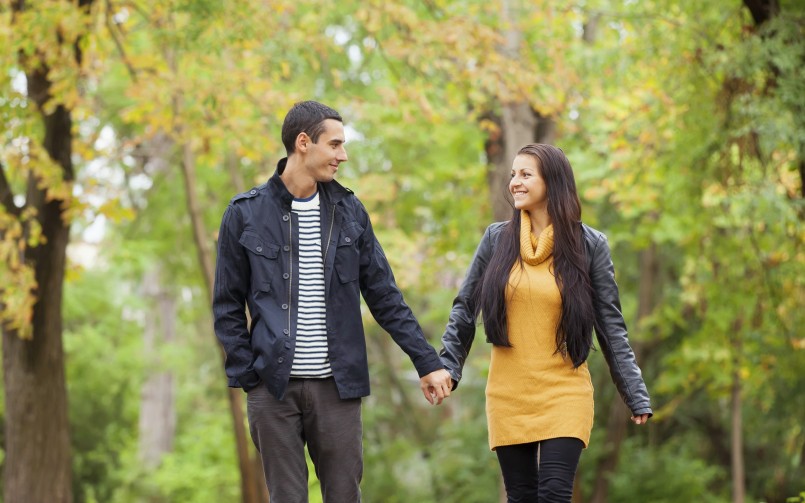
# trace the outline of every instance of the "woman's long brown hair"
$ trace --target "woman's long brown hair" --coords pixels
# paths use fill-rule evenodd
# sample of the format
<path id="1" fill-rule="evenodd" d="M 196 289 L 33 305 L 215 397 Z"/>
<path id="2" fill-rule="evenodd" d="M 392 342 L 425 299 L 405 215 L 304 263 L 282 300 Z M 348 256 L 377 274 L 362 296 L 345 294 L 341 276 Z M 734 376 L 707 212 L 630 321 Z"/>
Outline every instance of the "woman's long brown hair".
<path id="1" fill-rule="evenodd" d="M 574 175 L 569 162 L 562 150 L 548 144 L 530 144 L 521 148 L 517 155 L 527 155 L 535 158 L 538 170 L 547 187 L 548 211 L 554 229 L 553 272 L 561 294 L 562 310 L 556 333 L 556 352 L 570 357 L 574 367 L 580 366 L 587 358 L 592 347 L 592 332 L 594 324 L 593 300 L 581 223 L 581 205 L 577 193 Z M 523 268 L 523 262 L 520 256 L 520 211 L 515 209 L 512 217 L 503 227 L 499 240 L 482 279 L 474 292 L 476 317 L 482 312 L 486 335 L 492 343 L 499 346 L 510 346 L 506 314 L 506 290 L 512 268 L 516 262 Z"/>

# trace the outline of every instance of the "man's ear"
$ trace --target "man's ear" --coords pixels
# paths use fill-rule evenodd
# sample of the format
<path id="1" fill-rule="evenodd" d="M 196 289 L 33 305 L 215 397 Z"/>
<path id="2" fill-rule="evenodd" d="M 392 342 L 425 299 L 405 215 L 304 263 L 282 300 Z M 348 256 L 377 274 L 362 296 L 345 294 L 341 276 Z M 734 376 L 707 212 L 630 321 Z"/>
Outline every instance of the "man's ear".
<path id="1" fill-rule="evenodd" d="M 304 132 L 300 132 L 296 138 L 295 145 L 297 152 L 306 152 L 307 148 L 312 142 L 309 136 Z"/>

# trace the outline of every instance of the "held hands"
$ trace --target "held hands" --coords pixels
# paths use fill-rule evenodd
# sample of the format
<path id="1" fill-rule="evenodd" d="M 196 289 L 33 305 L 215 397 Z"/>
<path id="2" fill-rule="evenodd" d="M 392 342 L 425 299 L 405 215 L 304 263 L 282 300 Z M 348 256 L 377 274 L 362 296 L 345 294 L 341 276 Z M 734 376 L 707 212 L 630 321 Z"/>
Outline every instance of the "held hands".
<path id="1" fill-rule="evenodd" d="M 449 373 L 445 370 L 441 369 L 426 375 L 420 379 L 420 387 L 426 399 L 431 404 L 440 405 L 445 397 L 449 397 L 452 389 L 452 380 Z"/>
<path id="2" fill-rule="evenodd" d="M 633 416 L 631 417 L 631 421 L 638 425 L 645 424 L 648 420 L 650 416 L 649 414 L 640 414 L 642 415 Z"/>

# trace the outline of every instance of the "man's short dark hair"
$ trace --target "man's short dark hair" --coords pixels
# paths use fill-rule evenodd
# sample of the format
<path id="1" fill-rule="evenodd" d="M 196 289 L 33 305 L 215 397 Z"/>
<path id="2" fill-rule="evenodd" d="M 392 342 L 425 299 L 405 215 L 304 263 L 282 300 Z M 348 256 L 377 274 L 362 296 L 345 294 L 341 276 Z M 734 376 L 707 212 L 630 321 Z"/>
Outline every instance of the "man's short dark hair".
<path id="1" fill-rule="evenodd" d="M 300 133 L 305 132 L 311 139 L 314 143 L 318 142 L 319 136 L 324 132 L 324 127 L 323 122 L 328 119 L 333 119 L 343 123 L 342 118 L 337 111 L 327 106 L 315 101 L 304 101 L 295 104 L 287 114 L 284 120 L 282 128 L 282 141 L 286 149 L 288 155 L 292 154 L 295 150 L 295 140 Z"/>

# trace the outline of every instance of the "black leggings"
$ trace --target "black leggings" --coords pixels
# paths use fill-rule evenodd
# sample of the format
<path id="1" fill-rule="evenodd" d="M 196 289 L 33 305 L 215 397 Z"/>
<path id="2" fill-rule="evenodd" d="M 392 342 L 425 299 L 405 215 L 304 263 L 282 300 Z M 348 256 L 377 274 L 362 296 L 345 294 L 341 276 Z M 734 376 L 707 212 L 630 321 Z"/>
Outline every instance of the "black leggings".
<path id="1" fill-rule="evenodd" d="M 496 451 L 504 480 L 508 503 L 571 503 L 574 477 L 584 443 L 579 439 L 562 437 L 524 444 L 497 447 Z"/>

